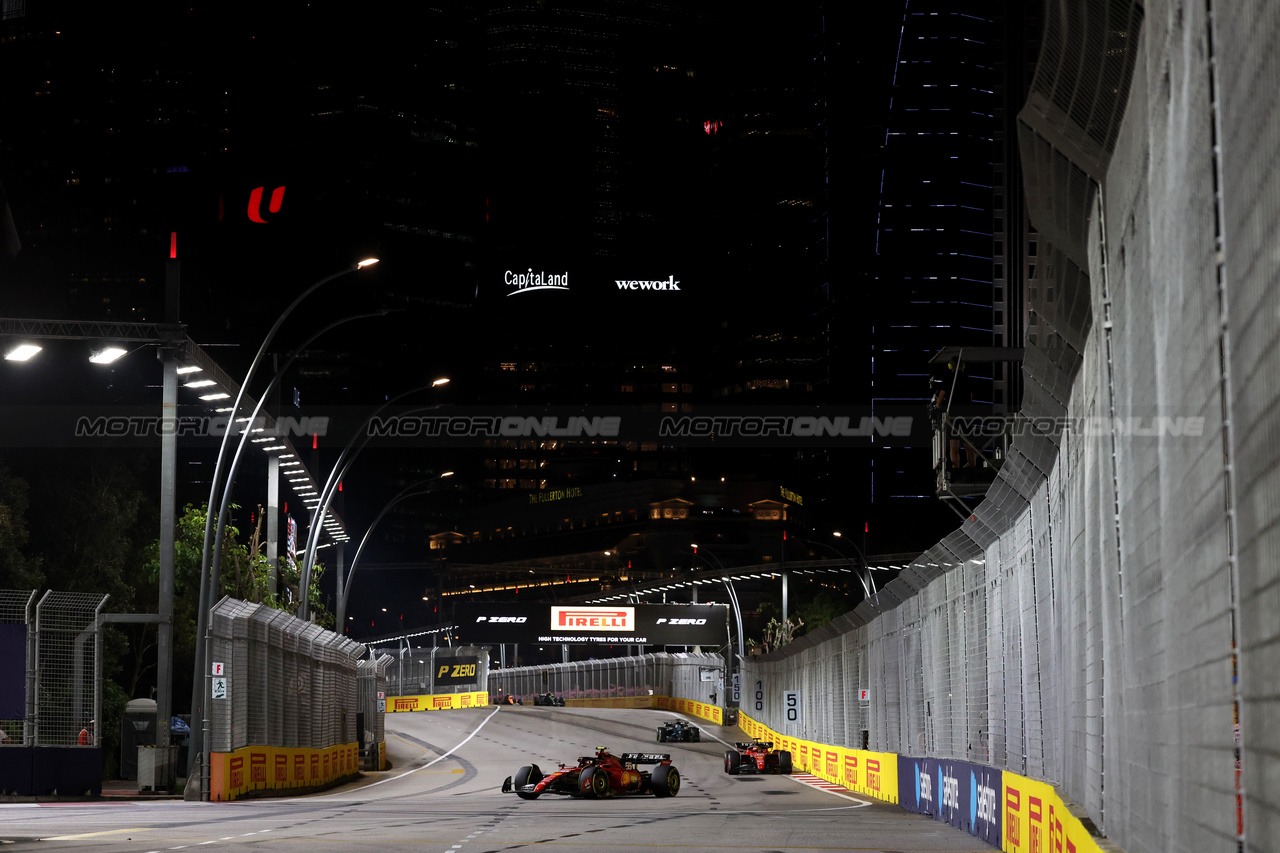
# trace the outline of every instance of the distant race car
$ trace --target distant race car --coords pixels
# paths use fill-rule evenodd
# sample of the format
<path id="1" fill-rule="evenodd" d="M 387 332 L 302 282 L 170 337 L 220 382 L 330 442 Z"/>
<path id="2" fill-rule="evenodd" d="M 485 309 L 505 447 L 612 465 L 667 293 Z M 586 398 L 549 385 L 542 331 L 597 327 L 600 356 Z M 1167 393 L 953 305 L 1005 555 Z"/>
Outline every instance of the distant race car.
<path id="1" fill-rule="evenodd" d="M 775 750 L 771 742 L 755 741 L 735 744 L 735 749 L 725 752 L 724 769 L 727 774 L 736 775 L 743 773 L 774 773 L 788 775 L 792 773 L 792 757 L 790 752 L 785 750 Z"/>
<path id="2" fill-rule="evenodd" d="M 700 742 L 700 729 L 696 726 L 683 720 L 674 720 L 665 722 L 657 728 L 657 742 Z"/>
<path id="3" fill-rule="evenodd" d="M 495 698 L 494 704 L 499 705 L 523 705 L 523 700 L 511 694 L 498 694 Z"/>
<path id="4" fill-rule="evenodd" d="M 623 753 L 619 756 L 612 755 L 605 747 L 598 747 L 595 755 L 579 758 L 576 766 L 560 765 L 559 769 L 545 775 L 536 764 L 523 766 L 512 776 L 505 779 L 502 788 L 503 793 L 514 793 L 522 799 L 536 799 L 545 793 L 585 798 L 603 798 L 627 794 L 652 794 L 658 797 L 674 797 L 680 790 L 680 774 L 672 764 L 670 754 Z M 643 765 L 656 765 L 651 771 L 639 769 Z"/>
<path id="5" fill-rule="evenodd" d="M 549 693 L 544 693 L 540 694 L 536 694 L 533 699 L 533 705 L 538 706 L 549 706 L 564 707 L 566 703 L 562 696 Z"/>

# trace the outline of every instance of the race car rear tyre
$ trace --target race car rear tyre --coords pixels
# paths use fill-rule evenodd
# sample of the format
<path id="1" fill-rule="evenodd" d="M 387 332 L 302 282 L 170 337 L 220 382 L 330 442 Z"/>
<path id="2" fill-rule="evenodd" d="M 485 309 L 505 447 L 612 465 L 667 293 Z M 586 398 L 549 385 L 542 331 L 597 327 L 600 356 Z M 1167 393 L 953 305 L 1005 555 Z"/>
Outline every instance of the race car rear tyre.
<path id="1" fill-rule="evenodd" d="M 513 787 L 517 788 L 528 785 L 534 785 L 541 781 L 544 775 L 536 764 L 520 767 L 512 778 Z M 539 798 L 540 793 L 522 792 L 517 790 L 517 797 L 530 800 Z"/>
<path id="2" fill-rule="evenodd" d="M 790 751 L 778 751 L 778 773 L 786 775 L 791 775 L 793 771 L 792 758 Z"/>
<path id="3" fill-rule="evenodd" d="M 727 774 L 732 775 L 739 775 L 741 771 L 741 754 L 735 751 L 726 751 L 724 761 L 724 769 Z"/>
<path id="4" fill-rule="evenodd" d="M 590 767 L 582 771 L 579 780 L 579 790 L 584 796 L 597 799 L 607 797 L 609 790 L 609 781 L 607 771 L 594 767 Z"/>
<path id="5" fill-rule="evenodd" d="M 679 772 L 674 766 L 666 765 L 658 765 L 650 775 L 650 787 L 655 797 L 672 797 L 677 795 L 680 789 L 681 782 Z"/>
<path id="6" fill-rule="evenodd" d="M 692 740 L 695 742 L 700 742 L 700 731 L 694 733 L 693 736 Z"/>

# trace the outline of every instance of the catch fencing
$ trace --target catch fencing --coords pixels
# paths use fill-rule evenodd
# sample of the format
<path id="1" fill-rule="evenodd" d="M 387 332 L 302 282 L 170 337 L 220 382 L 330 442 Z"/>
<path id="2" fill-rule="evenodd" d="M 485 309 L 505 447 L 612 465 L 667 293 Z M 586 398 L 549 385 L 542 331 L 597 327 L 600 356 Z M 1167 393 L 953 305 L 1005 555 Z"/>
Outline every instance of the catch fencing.
<path id="1" fill-rule="evenodd" d="M 319 626 L 267 606 L 224 597 L 211 611 L 207 659 L 220 674 L 209 675 L 208 731 L 205 742 L 210 752 L 229 753 L 251 745 L 321 749 L 357 742 L 356 715 L 361 705 L 359 661 L 366 647 Z"/>
<path id="2" fill-rule="evenodd" d="M 37 601 L 35 590 L 0 590 L 0 650 L 5 662 L 0 688 L 0 745 L 11 746 L 96 746 L 99 742 L 98 722 L 101 718 L 101 671 L 102 625 L 99 617 L 108 597 L 100 594 L 48 591 Z"/>
<path id="3" fill-rule="evenodd" d="M 387 695 L 396 696 L 468 693 L 482 690 L 487 681 L 489 661 L 488 648 L 473 646 L 454 646 L 425 648 L 395 647 L 375 649 L 373 653 L 390 658 L 386 670 Z"/>
<path id="4" fill-rule="evenodd" d="M 1035 248 L 1024 271 L 1027 317 L 1022 415 L 1051 428 L 1017 437 L 992 489 L 960 529 L 931 549 L 877 596 L 840 621 L 746 667 L 746 679 L 764 683 L 758 714 L 770 728 L 829 743 L 978 763 L 1054 782 L 1111 840 L 1130 852 L 1273 851 L 1280 834 L 1280 763 L 1272 723 L 1280 706 L 1280 624 L 1274 607 L 1280 582 L 1279 420 L 1273 412 L 1280 393 L 1280 256 L 1274 248 L 1280 213 L 1280 171 L 1273 168 L 1280 111 L 1258 107 L 1259 80 L 1274 94 L 1274 62 L 1280 48 L 1280 7 L 1262 0 L 1193 4 L 1120 0 L 1048 0 L 1041 57 L 1027 105 L 1019 115 L 1019 140 Z M 801 712 L 789 722 L 784 692 L 796 691 Z"/>
<path id="5" fill-rule="evenodd" d="M 490 698 L 509 695 L 530 703 L 536 694 L 549 693 L 571 700 L 619 699 L 664 696 L 711 704 L 715 694 L 723 695 L 724 658 L 717 655 L 698 653 L 652 653 L 638 656 L 522 667 L 490 671 L 488 679 Z"/>
<path id="6" fill-rule="evenodd" d="M 374 650 L 369 658 L 360 660 L 357 665 L 358 681 L 359 720 L 364 721 L 360 734 L 360 765 L 363 770 L 381 770 L 381 745 L 385 743 L 385 698 L 388 694 L 387 671 L 393 659 L 387 654 L 378 654 Z"/>

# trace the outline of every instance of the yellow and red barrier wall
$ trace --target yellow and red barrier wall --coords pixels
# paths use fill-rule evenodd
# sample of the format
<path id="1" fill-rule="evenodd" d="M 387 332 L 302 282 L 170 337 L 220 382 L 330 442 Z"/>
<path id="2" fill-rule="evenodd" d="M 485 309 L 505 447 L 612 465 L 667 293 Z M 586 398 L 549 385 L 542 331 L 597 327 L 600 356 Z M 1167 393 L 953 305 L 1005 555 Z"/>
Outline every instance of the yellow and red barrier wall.
<path id="1" fill-rule="evenodd" d="M 570 707 L 595 708 L 655 708 L 685 713 L 719 725 L 723 724 L 723 709 L 711 704 L 688 699 L 664 696 L 638 696 L 636 697 L 617 697 L 582 699 L 566 699 L 566 705 Z"/>
<path id="2" fill-rule="evenodd" d="M 210 797 L 211 801 L 229 801 L 262 792 L 274 793 L 306 790 L 323 787 L 347 777 L 355 777 L 359 771 L 359 747 L 355 742 L 321 749 L 260 746 L 250 746 L 227 753 L 211 752 Z"/>
<path id="3" fill-rule="evenodd" d="M 489 702 L 489 691 L 479 691 L 466 693 L 425 695 L 401 696 L 387 697 L 386 713 L 421 711 L 450 710 L 486 706 Z"/>
<path id="4" fill-rule="evenodd" d="M 974 763 L 911 757 L 839 747 L 787 737 L 741 713 L 738 726 L 753 739 L 773 742 L 776 748 L 791 751 L 794 767 L 859 793 L 880 799 L 953 825 L 1008 853 L 1099 853 L 1115 849 L 1089 833 L 1050 784 Z"/>

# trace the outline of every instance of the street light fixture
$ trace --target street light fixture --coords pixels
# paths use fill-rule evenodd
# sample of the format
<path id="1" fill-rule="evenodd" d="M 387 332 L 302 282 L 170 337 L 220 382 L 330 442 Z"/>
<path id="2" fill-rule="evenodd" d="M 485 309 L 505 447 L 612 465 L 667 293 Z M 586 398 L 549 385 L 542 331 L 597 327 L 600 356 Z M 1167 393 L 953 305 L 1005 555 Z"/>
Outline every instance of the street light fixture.
<path id="1" fill-rule="evenodd" d="M 107 346 L 91 354 L 90 362 L 96 364 L 110 364 L 127 354 L 128 350 L 117 346 Z"/>
<path id="2" fill-rule="evenodd" d="M 32 344 L 21 344 L 11 350 L 5 354 L 5 359 L 12 361 L 26 361 L 41 351 L 42 347 Z"/>

